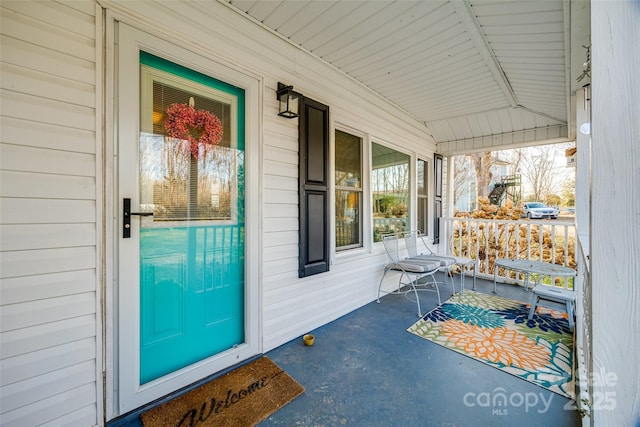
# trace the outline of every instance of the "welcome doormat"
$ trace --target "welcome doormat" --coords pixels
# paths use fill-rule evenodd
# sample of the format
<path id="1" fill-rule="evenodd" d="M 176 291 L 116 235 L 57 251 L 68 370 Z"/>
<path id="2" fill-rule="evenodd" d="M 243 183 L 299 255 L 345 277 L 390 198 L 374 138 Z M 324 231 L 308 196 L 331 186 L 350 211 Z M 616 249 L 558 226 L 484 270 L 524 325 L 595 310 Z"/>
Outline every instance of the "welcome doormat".
<path id="1" fill-rule="evenodd" d="M 197 388 L 175 399 L 142 414 L 141 419 L 145 427 L 231 426 L 235 427 L 254 426 L 305 391 L 304 388 L 267 357 L 261 357 Z"/>
<path id="2" fill-rule="evenodd" d="M 445 303 L 428 313 L 423 318 L 407 329 L 411 333 L 538 385 L 568 398 L 574 398 L 573 358 L 574 340 L 565 313 L 542 308 L 528 321 L 529 304 L 491 295 L 470 291 L 466 291 L 455 295 Z"/>

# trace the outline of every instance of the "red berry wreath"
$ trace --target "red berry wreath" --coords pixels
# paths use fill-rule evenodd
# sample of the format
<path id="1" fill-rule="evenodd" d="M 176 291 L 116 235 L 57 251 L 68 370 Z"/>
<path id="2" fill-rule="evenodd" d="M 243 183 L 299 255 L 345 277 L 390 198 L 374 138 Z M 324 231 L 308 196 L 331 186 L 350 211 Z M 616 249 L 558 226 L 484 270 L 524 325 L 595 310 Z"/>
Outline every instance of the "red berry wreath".
<path id="1" fill-rule="evenodd" d="M 216 115 L 208 111 L 195 108 L 186 104 L 178 103 L 173 103 L 166 110 L 167 116 L 164 122 L 164 126 L 169 136 L 175 138 L 189 141 L 190 145 L 189 148 L 190 152 L 194 157 L 198 158 L 199 154 L 199 144 L 206 146 L 219 144 L 223 135 L 223 129 L 222 124 Z M 193 137 L 197 135 L 200 137 Z"/>

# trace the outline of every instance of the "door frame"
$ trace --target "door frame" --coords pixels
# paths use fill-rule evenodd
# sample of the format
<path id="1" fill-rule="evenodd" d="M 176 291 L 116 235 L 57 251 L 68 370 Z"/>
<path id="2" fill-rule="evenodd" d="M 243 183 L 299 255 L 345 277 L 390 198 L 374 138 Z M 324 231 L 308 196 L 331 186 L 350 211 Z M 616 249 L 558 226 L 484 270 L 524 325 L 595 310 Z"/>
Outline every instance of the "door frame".
<path id="1" fill-rule="evenodd" d="M 112 220 L 106 222 L 106 253 L 112 254 L 112 260 L 105 260 L 105 343 L 105 414 L 107 420 L 126 413 L 206 377 L 262 353 L 262 319 L 260 269 L 262 256 L 260 241 L 260 152 L 260 105 L 263 82 L 259 77 L 214 60 L 204 54 L 200 54 L 113 19 L 107 19 L 114 25 L 107 25 L 113 32 L 107 31 L 106 67 L 107 71 L 106 92 L 114 95 L 105 97 L 106 144 L 105 149 L 106 190 L 105 205 L 107 212 L 112 212 Z M 122 197 L 138 198 L 138 194 L 120 194 L 118 178 L 119 156 L 132 154 L 119 152 L 119 139 L 127 137 L 137 141 L 139 125 L 139 55 L 140 49 L 241 88 L 245 90 L 245 298 L 244 308 L 245 343 L 146 384 L 139 385 L 139 289 L 127 289 L 119 283 L 119 248 L 122 226 Z M 133 361 L 129 362 L 124 356 L 124 350 Z"/>

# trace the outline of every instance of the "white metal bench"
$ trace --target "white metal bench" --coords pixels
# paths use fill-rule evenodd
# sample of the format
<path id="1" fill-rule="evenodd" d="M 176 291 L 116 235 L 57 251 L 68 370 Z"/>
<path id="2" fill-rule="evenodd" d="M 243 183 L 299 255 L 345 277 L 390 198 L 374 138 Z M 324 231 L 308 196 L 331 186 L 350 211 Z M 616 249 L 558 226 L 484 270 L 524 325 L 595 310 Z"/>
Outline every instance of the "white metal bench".
<path id="1" fill-rule="evenodd" d="M 441 267 L 440 261 L 434 260 L 428 260 L 417 258 L 401 258 L 400 253 L 399 241 L 402 233 L 393 233 L 382 236 L 383 244 L 390 262 L 385 266 L 383 275 L 379 283 L 377 303 L 380 303 L 380 297 L 381 293 L 392 294 L 402 294 L 409 300 L 408 294 L 412 292 L 414 295 L 418 310 L 418 316 L 422 317 L 420 302 L 418 295 L 418 291 L 424 290 L 435 291 L 438 297 L 438 304 L 441 304 L 440 294 L 437 282 L 434 275 Z M 383 281 L 386 275 L 390 271 L 394 271 L 401 272 L 396 290 L 391 291 L 386 291 L 382 290 Z M 424 283 L 418 283 L 418 280 L 424 277 L 429 277 L 432 279 Z M 406 277 L 408 281 L 402 281 Z"/>
<path id="2" fill-rule="evenodd" d="M 531 320 L 536 311 L 537 307 L 541 306 L 549 308 L 555 308 L 543 303 L 549 301 L 557 303 L 565 304 L 568 317 L 569 327 L 572 331 L 574 327 L 574 312 L 575 292 L 572 290 L 542 285 L 538 285 L 533 288 L 532 293 L 531 307 L 528 318 Z"/>

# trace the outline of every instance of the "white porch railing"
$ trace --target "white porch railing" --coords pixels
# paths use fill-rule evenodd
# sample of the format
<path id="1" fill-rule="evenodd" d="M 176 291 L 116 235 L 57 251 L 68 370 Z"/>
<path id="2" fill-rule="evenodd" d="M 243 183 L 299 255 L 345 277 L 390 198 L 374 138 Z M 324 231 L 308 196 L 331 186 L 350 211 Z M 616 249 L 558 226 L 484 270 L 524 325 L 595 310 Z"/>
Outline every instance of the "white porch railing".
<path id="1" fill-rule="evenodd" d="M 591 409 L 588 402 L 592 402 L 599 396 L 593 396 L 592 384 L 593 360 L 591 344 L 592 340 L 592 322 L 591 315 L 592 309 L 591 286 L 591 278 L 588 258 L 589 254 L 588 240 L 587 236 L 580 236 L 583 238 L 578 240 L 578 247 L 580 263 L 576 284 L 576 339 L 577 381 L 579 396 L 576 400 L 579 409 L 583 418 L 582 426 L 589 425 L 591 414 Z"/>
<path id="2" fill-rule="evenodd" d="M 456 218 L 442 218 L 446 247 L 446 253 L 478 260 L 478 276 L 493 279 L 495 258 L 504 258 L 543 261 L 577 269 L 576 230 L 574 223 L 553 220 L 547 221 L 515 220 L 497 220 L 454 217 Z M 499 267 L 496 277 L 502 282 L 523 284 L 526 277 L 523 273 L 516 272 Z M 544 284 L 574 288 L 574 278 L 541 278 Z"/>

